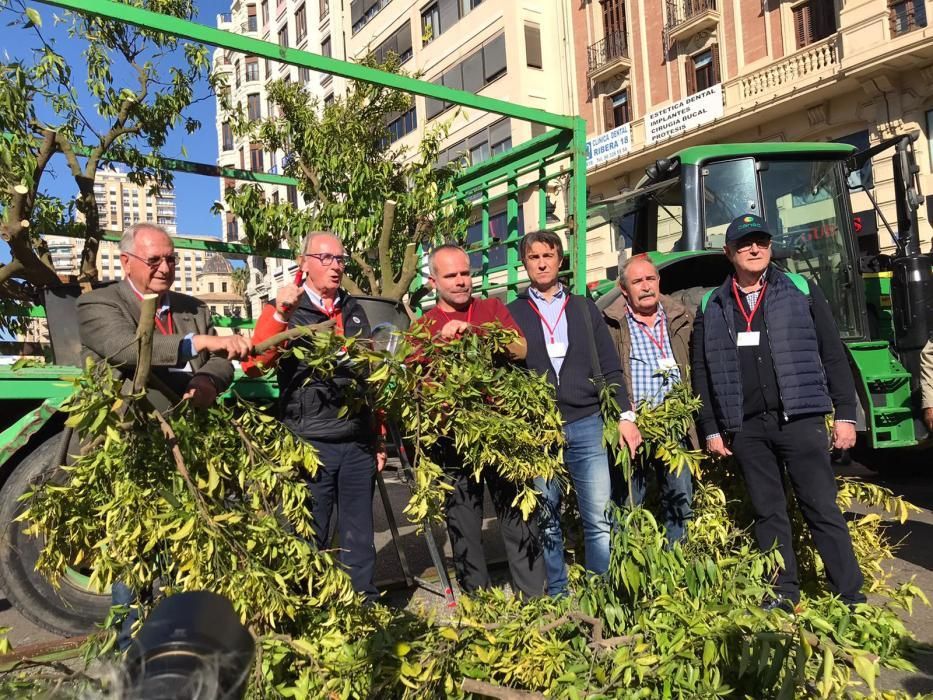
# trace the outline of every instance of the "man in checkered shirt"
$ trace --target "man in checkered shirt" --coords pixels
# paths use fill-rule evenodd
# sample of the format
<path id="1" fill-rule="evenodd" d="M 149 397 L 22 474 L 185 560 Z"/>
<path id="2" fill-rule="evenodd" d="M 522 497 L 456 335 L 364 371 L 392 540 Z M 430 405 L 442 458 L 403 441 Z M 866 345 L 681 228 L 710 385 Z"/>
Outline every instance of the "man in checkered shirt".
<path id="1" fill-rule="evenodd" d="M 689 347 L 694 315 L 683 305 L 672 298 L 659 294 L 659 272 L 647 256 L 639 255 L 620 262 L 618 277 L 622 295 L 603 312 L 621 359 L 626 389 L 636 407 L 643 403 L 653 405 L 662 403 L 673 386 L 679 381 L 686 378 L 690 359 Z M 677 473 L 672 472 L 661 464 L 636 468 L 632 482 L 632 498 L 636 506 L 644 501 L 650 477 L 654 476 L 659 486 L 660 512 L 669 542 L 684 539 L 686 522 L 691 518 L 692 482 L 689 471 L 684 469 Z M 691 428 L 689 440 L 693 449 L 698 446 L 697 434 Z"/>

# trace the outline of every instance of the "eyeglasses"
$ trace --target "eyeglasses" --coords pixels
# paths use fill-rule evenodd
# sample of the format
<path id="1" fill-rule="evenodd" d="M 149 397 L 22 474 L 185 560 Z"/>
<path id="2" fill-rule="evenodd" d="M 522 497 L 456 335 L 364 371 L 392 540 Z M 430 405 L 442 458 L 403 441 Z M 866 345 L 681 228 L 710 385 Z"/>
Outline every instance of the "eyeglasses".
<path id="1" fill-rule="evenodd" d="M 772 242 L 770 238 L 762 238 L 760 239 L 740 239 L 735 245 L 735 249 L 740 252 L 748 251 L 752 245 L 757 245 L 758 248 L 763 249 L 770 248 Z"/>
<path id="2" fill-rule="evenodd" d="M 179 257 L 177 254 L 173 254 L 162 256 L 153 256 L 148 258 L 144 258 L 129 252 L 124 252 L 124 254 L 140 261 L 147 265 L 151 270 L 157 270 L 164 261 L 169 267 L 175 267 L 179 261 Z"/>
<path id="3" fill-rule="evenodd" d="M 335 263 L 340 267 L 345 267 L 350 259 L 350 255 L 335 255 L 328 253 L 316 253 L 312 254 L 305 254 L 304 257 L 311 257 L 317 259 L 322 265 L 326 267 Z"/>

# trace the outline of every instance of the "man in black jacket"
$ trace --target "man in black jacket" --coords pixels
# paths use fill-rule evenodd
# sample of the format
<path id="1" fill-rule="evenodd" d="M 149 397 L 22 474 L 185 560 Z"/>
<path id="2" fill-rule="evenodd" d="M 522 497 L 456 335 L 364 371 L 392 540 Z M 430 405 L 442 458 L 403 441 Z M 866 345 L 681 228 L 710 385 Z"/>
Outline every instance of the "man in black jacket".
<path id="1" fill-rule="evenodd" d="M 603 318 L 593 302 L 582 296 L 573 295 L 559 281 L 558 272 L 563 255 L 562 242 L 556 234 L 544 231 L 527 233 L 520 243 L 520 253 L 531 284 L 508 308 L 525 337 L 527 345 L 526 363 L 529 368 L 546 376 L 556 390 L 566 438 L 565 461 L 575 489 L 583 526 L 587 569 L 597 574 L 605 573 L 609 563 L 610 521 L 606 511 L 611 497 L 610 467 L 603 441 L 603 426 L 598 389 L 594 380 L 598 371 L 608 383 L 614 385 L 614 394 L 622 413 L 619 419 L 620 448 L 635 451 L 641 440 L 623 378 L 619 358 Z M 567 578 L 559 514 L 561 493 L 558 483 L 539 481 L 536 485 L 542 493 L 541 526 L 548 595 L 562 595 L 566 590 Z M 593 343 L 600 367 L 594 368 Z"/>
<path id="2" fill-rule="evenodd" d="M 831 464 L 824 416 L 835 411 L 831 444 L 839 449 L 850 449 L 855 441 L 856 396 L 846 356 L 828 304 L 820 289 L 797 275 L 789 275 L 771 266 L 771 235 L 763 218 L 750 214 L 736 218 L 728 227 L 724 251 L 735 269 L 722 286 L 710 293 L 698 309 L 693 332 L 692 371 L 694 387 L 703 403 L 699 420 L 707 451 L 714 456 L 734 455 L 743 473 L 756 518 L 755 531 L 759 546 L 769 550 L 776 542 L 785 564 L 775 578 L 775 596 L 765 606 L 792 610 L 799 598 L 799 584 L 784 490 L 785 469 L 822 560 L 832 589 L 850 604 L 864 602 L 863 581 L 845 521 L 836 501 L 836 484 Z"/>
<path id="3" fill-rule="evenodd" d="M 384 466 L 386 456 L 384 443 L 375 428 L 373 416 L 365 409 L 341 417 L 340 410 L 349 403 L 355 404 L 353 393 L 361 390 L 363 380 L 348 364 L 340 367 L 332 378 L 315 377 L 311 368 L 292 353 L 277 363 L 280 418 L 293 433 L 312 444 L 317 450 L 321 465 L 314 479 L 309 480 L 317 547 L 327 548 L 333 509 L 337 508 L 340 561 L 347 569 L 356 591 L 373 601 L 379 596 L 373 581 L 375 555 L 372 505 L 376 471 Z M 334 332 L 346 337 L 370 335 L 369 321 L 359 302 L 340 287 L 348 257 L 339 239 L 331 233 L 317 232 L 308 235 L 298 262 L 306 278 L 302 286 L 289 284 L 277 292 L 274 315 L 264 314 L 252 339 L 257 343 L 287 328 L 317 324 L 331 319 L 335 322 Z M 267 366 L 275 361 L 274 351 L 258 360 Z M 250 374 L 253 367 L 248 365 L 243 368 Z"/>

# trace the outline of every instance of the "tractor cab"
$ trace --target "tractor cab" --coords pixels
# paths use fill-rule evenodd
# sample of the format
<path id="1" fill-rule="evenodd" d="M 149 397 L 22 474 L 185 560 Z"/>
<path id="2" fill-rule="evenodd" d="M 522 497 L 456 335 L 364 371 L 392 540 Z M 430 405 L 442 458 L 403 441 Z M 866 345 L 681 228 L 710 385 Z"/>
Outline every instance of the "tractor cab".
<path id="1" fill-rule="evenodd" d="M 868 337 L 864 303 L 848 195 L 845 165 L 854 148 L 841 144 L 758 144 L 735 144 L 689 148 L 651 166 L 635 190 L 603 202 L 590 210 L 590 225 L 609 224 L 620 248 L 631 248 L 633 254 L 648 253 L 662 272 L 662 292 L 679 296 L 688 304 L 698 301 L 705 290 L 721 284 L 731 267 L 722 251 L 726 228 L 733 219 L 749 212 L 766 218 L 773 235 L 773 260 L 778 267 L 804 275 L 819 286 L 831 303 L 843 339 L 858 340 Z"/>

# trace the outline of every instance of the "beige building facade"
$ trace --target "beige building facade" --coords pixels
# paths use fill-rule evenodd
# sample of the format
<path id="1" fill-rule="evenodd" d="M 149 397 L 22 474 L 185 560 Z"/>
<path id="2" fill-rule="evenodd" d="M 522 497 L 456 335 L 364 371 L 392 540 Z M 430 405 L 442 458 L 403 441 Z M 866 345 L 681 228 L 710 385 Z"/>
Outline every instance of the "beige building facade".
<path id="1" fill-rule="evenodd" d="M 560 0 L 523 0 L 515 3 L 490 0 L 353 0 L 343 5 L 327 0 L 283 1 L 266 15 L 261 1 L 235 0 L 228 15 L 218 16 L 218 27 L 229 31 L 253 33 L 257 37 L 354 62 L 372 51 L 381 59 L 393 51 L 403 60 L 403 69 L 432 82 L 528 106 L 566 114 L 576 111 L 576 73 L 573 67 L 572 7 Z M 458 109 L 438 101 L 417 96 L 408 113 L 395 115 L 388 125 L 393 144 L 413 151 L 426 129 L 445 123 L 449 129 L 441 162 L 461 158 L 471 166 L 544 132 L 542 127 L 470 109 Z M 260 61 L 256 80 L 237 79 L 249 59 L 219 50 L 214 53 L 214 67 L 227 72 L 233 99 L 249 107 L 250 94 L 257 119 L 269 114 L 264 88 L 267 81 L 284 75 L 307 84 L 309 90 L 324 102 L 347 88 L 343 79 L 317 74 L 302 74 L 298 68 L 272 65 L 268 72 L 264 61 Z M 282 160 L 236 138 L 219 115 L 217 124 L 221 165 L 274 172 Z M 273 297 L 278 286 L 291 280 L 294 268 L 292 262 L 252 259 L 249 292 L 257 314 L 260 301 Z M 520 232 L 530 227 L 538 215 L 530 189 L 523 198 L 518 221 Z M 491 228 L 497 235 L 506 228 L 506 203 L 504 198 L 490 206 Z M 300 195 L 286 187 L 266 187 L 270 194 L 303 206 Z M 228 240 L 239 240 L 238 223 L 228 215 L 223 236 Z M 295 41 L 295 26 L 307 26 L 305 40 Z M 473 224 L 471 236 L 479 236 L 478 224 Z"/>
<path id="2" fill-rule="evenodd" d="M 933 13 L 933 3 L 922 0 L 823 0 L 586 0 L 573 4 L 579 112 L 587 120 L 589 144 L 602 154 L 594 157 L 587 172 L 591 203 L 612 197 L 635 186 L 649 165 L 688 146 L 725 142 L 802 141 L 841 141 L 864 148 L 906 131 L 920 131 L 916 149 L 925 201 L 919 216 L 923 251 L 930 249 L 933 206 L 933 32 L 926 19 Z M 860 247 L 867 252 L 890 252 L 894 245 L 864 193 L 853 193 L 852 208 L 859 221 Z M 589 232 L 588 280 L 601 279 L 616 265 L 619 243 L 606 226 Z M 889 222 L 895 220 L 891 152 L 874 158 L 869 177 L 871 191 Z"/>

